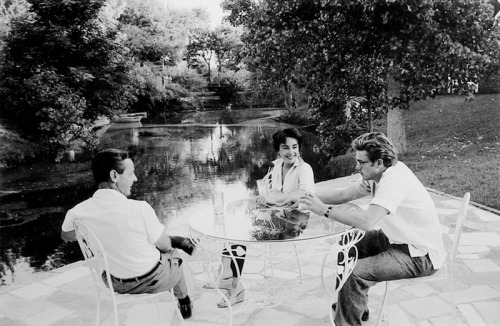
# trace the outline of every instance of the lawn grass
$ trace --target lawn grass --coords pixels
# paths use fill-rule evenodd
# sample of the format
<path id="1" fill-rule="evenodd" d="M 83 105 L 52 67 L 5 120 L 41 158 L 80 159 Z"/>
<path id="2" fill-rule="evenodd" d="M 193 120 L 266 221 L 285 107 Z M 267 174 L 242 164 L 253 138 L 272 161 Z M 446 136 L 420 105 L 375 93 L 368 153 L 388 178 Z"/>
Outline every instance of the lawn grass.
<path id="1" fill-rule="evenodd" d="M 409 111 L 405 112 L 405 122 L 407 141 L 407 153 L 400 155 L 399 159 L 407 164 L 415 173 L 425 186 L 456 196 L 462 197 L 465 192 L 470 192 L 472 201 L 500 210 L 500 94 L 482 94 L 476 95 L 475 100 L 466 102 L 463 96 L 448 95 L 411 103 Z"/>

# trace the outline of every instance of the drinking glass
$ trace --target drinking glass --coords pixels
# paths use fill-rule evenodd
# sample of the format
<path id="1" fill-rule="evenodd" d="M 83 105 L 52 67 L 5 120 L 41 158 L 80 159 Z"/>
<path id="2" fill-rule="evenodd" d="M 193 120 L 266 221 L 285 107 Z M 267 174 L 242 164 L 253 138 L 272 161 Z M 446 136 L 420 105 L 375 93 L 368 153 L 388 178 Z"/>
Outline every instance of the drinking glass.
<path id="1" fill-rule="evenodd" d="M 223 216 L 224 214 L 224 193 L 221 191 L 215 191 L 212 196 L 213 208 L 214 214 L 216 217 Z"/>
<path id="2" fill-rule="evenodd" d="M 269 184 L 267 180 L 263 179 L 258 179 L 257 182 L 258 192 L 259 196 L 265 196 L 269 194 Z"/>

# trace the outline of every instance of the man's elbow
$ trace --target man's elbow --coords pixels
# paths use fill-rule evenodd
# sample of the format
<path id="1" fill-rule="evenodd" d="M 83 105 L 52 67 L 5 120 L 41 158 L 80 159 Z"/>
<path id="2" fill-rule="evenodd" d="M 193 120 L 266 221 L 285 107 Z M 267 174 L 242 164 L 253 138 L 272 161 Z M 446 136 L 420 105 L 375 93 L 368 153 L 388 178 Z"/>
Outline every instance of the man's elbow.
<path id="1" fill-rule="evenodd" d="M 364 216 L 364 218 L 359 221 L 358 221 L 357 225 L 352 225 L 355 227 L 364 231 L 369 231 L 373 230 L 377 228 L 377 222 L 373 220 L 370 216 Z"/>
<path id="2" fill-rule="evenodd" d="M 372 224 L 368 222 L 363 222 L 365 223 L 360 223 L 357 225 L 353 227 L 357 227 L 355 228 L 362 230 L 367 232 L 375 229 L 375 225 L 372 225 Z"/>

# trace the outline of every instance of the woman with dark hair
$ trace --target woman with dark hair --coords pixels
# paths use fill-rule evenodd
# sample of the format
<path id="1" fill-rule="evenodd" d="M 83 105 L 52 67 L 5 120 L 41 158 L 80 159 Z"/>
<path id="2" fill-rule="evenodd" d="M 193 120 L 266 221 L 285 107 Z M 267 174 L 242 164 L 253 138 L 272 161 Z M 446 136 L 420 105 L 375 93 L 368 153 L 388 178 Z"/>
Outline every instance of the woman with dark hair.
<path id="1" fill-rule="evenodd" d="M 269 173 L 264 177 L 263 181 L 269 191 L 263 194 L 259 194 L 259 202 L 273 205 L 280 206 L 286 203 L 294 203 L 301 196 L 307 192 L 314 193 L 315 189 L 314 184 L 314 174 L 311 166 L 304 161 L 300 155 L 300 150 L 303 138 L 300 132 L 295 128 L 290 128 L 278 131 L 273 136 L 273 145 L 277 153 L 278 158 L 272 162 L 272 167 Z"/>
<path id="2" fill-rule="evenodd" d="M 310 165 L 305 162 L 300 155 L 300 150 L 303 139 L 302 134 L 295 128 L 288 128 L 276 132 L 273 136 L 273 145 L 277 153 L 277 159 L 272 162 L 272 166 L 269 172 L 262 180 L 267 186 L 267 190 L 265 194 L 259 194 L 257 201 L 262 204 L 277 206 L 287 203 L 293 203 L 306 193 L 315 193 L 314 173 Z M 218 285 L 219 289 L 229 289 L 229 299 L 232 305 L 240 302 L 244 300 L 244 290 L 239 280 L 242 272 L 246 250 L 245 246 L 236 244 L 232 244 L 230 247 L 231 254 L 226 248 L 223 252 L 221 274 L 221 280 Z M 218 304 L 219 309 L 227 307 L 225 300 L 221 300 Z M 212 284 L 206 284 L 203 288 L 212 288 Z M 234 261 L 231 256 L 235 257 Z"/>

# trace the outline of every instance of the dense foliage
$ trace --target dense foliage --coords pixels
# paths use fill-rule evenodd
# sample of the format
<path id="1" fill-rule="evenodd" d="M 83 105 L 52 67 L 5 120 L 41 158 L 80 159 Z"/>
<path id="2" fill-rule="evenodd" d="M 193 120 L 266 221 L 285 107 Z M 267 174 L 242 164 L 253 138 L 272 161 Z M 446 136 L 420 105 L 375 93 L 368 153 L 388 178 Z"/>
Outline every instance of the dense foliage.
<path id="1" fill-rule="evenodd" d="M 129 67 L 124 57 L 123 49 L 116 40 L 116 34 L 114 30 L 104 28 L 98 19 L 98 12 L 104 4 L 104 0 L 67 1 L 49 0 L 28 0 L 31 5 L 29 12 L 12 22 L 12 30 L 6 39 L 2 76 L 3 81 L 2 86 L 4 105 L 2 109 L 2 116 L 15 120 L 25 133 L 39 140 L 41 146 L 48 157 L 58 159 L 64 151 L 73 146 L 87 147 L 95 145 L 95 138 L 91 131 L 91 125 L 98 115 L 109 115 L 113 112 L 130 105 L 134 98 L 128 75 Z"/>
<path id="2" fill-rule="evenodd" d="M 330 1 L 322 0 L 269 0 L 263 1 L 241 0 L 224 0 L 223 7 L 230 12 L 229 20 L 232 24 L 245 26 L 244 41 L 249 49 L 249 54 L 264 73 L 263 78 L 279 85 L 293 85 L 306 89 L 310 97 L 310 106 L 319 124 L 318 130 L 323 139 L 324 148 L 335 155 L 343 152 L 352 136 L 368 129 L 370 118 L 387 112 L 392 113 L 407 107 L 410 100 L 418 100 L 446 92 L 452 81 L 458 91 L 468 93 L 468 83 L 483 75 L 499 60 L 500 52 L 498 27 L 493 27 L 493 16 L 491 6 L 481 1 L 385 0 Z M 388 123 L 388 134 L 403 152 L 405 143 L 403 120 L 395 120 Z"/>
<path id="3" fill-rule="evenodd" d="M 161 116 L 166 120 L 172 110 L 195 108 L 200 105 L 191 93 L 202 90 L 206 83 L 197 71 L 187 67 L 184 61 L 187 42 L 192 29 L 208 28 L 209 17 L 206 11 L 198 9 L 190 10 L 171 9 L 163 0 L 69 0 L 8 0 L 0 4 L 0 60 L 1 87 L 0 91 L 2 118 L 7 118 L 14 123 L 29 137 L 39 144 L 38 156 L 59 160 L 64 151 L 71 149 L 77 150 L 95 147 L 96 141 L 92 127 L 97 117 L 113 118 L 116 114 L 129 111 L 147 111 L 150 116 Z"/>

